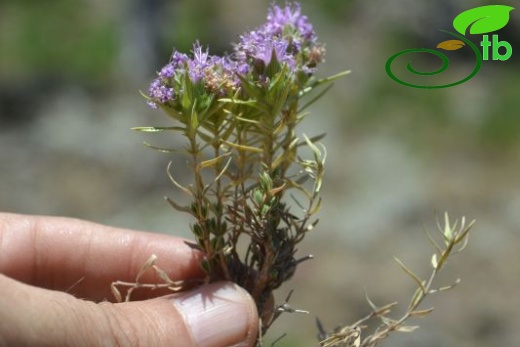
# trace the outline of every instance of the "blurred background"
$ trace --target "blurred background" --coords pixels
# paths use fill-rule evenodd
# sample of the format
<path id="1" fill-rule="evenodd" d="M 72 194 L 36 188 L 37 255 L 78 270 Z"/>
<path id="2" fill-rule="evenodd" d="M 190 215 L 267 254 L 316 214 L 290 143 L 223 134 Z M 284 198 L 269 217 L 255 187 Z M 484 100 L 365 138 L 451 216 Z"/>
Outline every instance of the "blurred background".
<path id="1" fill-rule="evenodd" d="M 520 296 L 518 292 L 520 281 L 520 57 L 520 12 L 512 11 L 510 23 L 497 34 L 513 46 L 513 56 L 505 62 L 486 60 L 476 77 L 459 86 L 437 90 L 416 89 L 396 84 L 385 72 L 386 59 L 401 50 L 418 47 L 431 48 L 450 38 L 438 29 L 452 30 L 452 20 L 460 12 L 489 2 L 470 0 L 464 2 L 395 0 L 349 1 L 340 0 L 302 1 L 303 12 L 308 15 L 328 53 L 317 75 L 323 77 L 349 68 L 353 73 L 337 82 L 332 90 L 314 106 L 301 131 L 311 135 L 327 131 L 328 164 L 319 225 L 300 246 L 301 255 L 312 253 L 316 259 L 303 264 L 291 282 L 279 290 L 279 301 L 293 288 L 292 306 L 311 310 L 311 315 L 283 315 L 266 340 L 270 342 L 286 331 L 288 335 L 275 346 L 316 346 L 315 316 L 319 316 L 327 328 L 350 323 L 370 312 L 364 298 L 364 287 L 376 304 L 400 301 L 396 313 L 403 313 L 414 284 L 391 259 L 395 254 L 419 274 L 427 276 L 432 250 L 423 229 L 436 229 L 436 221 L 447 210 L 452 217 L 478 220 L 466 252 L 454 257 L 438 283 L 445 286 L 461 276 L 463 282 L 454 290 L 430 298 L 426 304 L 437 308 L 431 316 L 416 322 L 422 328 L 411 334 L 398 334 L 383 342 L 387 346 L 520 346 Z M 170 209 L 162 197 L 180 195 L 167 180 L 166 165 L 174 157 L 145 148 L 142 140 L 175 148 L 183 139 L 162 135 L 148 136 L 130 131 L 133 126 L 166 125 L 172 123 L 158 111 L 149 109 L 138 91 L 146 91 L 157 70 L 166 63 L 174 47 L 187 52 L 197 38 L 215 55 L 230 49 L 239 34 L 264 22 L 269 2 L 254 0 L 111 0 L 1 0 L 0 5 L 0 211 L 68 216 L 123 227 L 188 236 L 188 217 Z M 463 50 L 452 59 L 452 78 L 471 70 L 476 60 Z M 414 57 L 428 68 L 439 63 L 423 56 Z M 516 6 L 514 1 L 504 0 L 502 4 Z M 478 45 L 479 37 L 469 37 Z"/>

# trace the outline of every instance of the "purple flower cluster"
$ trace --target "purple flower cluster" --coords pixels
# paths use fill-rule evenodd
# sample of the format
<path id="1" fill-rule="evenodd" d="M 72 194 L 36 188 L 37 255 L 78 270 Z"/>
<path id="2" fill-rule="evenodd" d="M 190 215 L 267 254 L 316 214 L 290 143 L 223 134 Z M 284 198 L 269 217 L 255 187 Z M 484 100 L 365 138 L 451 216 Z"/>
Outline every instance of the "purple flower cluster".
<path id="1" fill-rule="evenodd" d="M 301 15 L 301 6 L 297 3 L 282 8 L 272 5 L 268 13 L 267 20 L 264 26 L 264 30 L 274 36 L 277 35 L 283 35 L 284 31 L 288 26 L 291 30 L 293 35 L 292 38 L 295 45 L 299 48 L 306 44 L 315 44 L 317 39 L 317 38 L 312 25 L 308 20 L 307 16 Z"/>
<path id="2" fill-rule="evenodd" d="M 278 35 L 270 35 L 261 30 L 255 30 L 240 36 L 240 42 L 235 45 L 235 55 L 236 59 L 244 64 L 244 65 L 249 66 L 249 62 L 262 61 L 265 67 L 270 63 L 274 52 L 274 55 L 279 63 L 285 63 L 292 69 L 294 69 L 296 65 L 295 56 L 288 51 L 290 45 L 288 40 Z"/>
<path id="3" fill-rule="evenodd" d="M 153 108 L 157 108 L 157 103 L 165 104 L 174 99 L 174 92 L 173 88 L 167 86 L 163 83 L 161 79 L 157 78 L 150 84 L 149 91 L 149 97 L 154 101 L 149 101 L 148 104 Z"/>
<path id="4" fill-rule="evenodd" d="M 317 43 L 317 37 L 307 17 L 301 14 L 301 6 L 297 3 L 290 3 L 282 7 L 272 4 L 269 9 L 266 23 L 254 30 L 240 36 L 239 42 L 235 44 L 233 54 L 221 57 L 212 55 L 197 42 L 193 45 L 192 58 L 175 50 L 169 63 L 161 69 L 156 79 L 151 83 L 149 91 L 149 105 L 156 108 L 160 105 L 175 105 L 176 96 L 183 92 L 183 79 L 188 78 L 194 84 L 199 84 L 203 86 L 206 93 L 221 96 L 233 94 L 240 88 L 242 78 L 254 78 L 265 80 L 264 69 L 276 58 L 276 63 L 287 66 L 289 73 L 303 72 L 309 76 L 315 72 L 316 65 L 323 60 L 324 48 Z"/>

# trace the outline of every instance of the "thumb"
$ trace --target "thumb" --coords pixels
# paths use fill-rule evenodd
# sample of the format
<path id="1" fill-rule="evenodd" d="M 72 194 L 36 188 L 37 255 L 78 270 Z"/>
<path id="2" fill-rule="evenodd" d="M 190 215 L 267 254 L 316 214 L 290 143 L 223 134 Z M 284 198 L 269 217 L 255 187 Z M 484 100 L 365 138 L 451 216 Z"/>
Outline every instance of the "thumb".
<path id="1" fill-rule="evenodd" d="M 68 294 L 32 287 L 0 275 L 0 346 L 144 346 L 222 347 L 233 346 L 253 346 L 256 340 L 258 328 L 258 318 L 255 304 L 246 291 L 233 283 L 219 282 L 204 286 L 191 291 L 144 301 L 115 304 L 109 303 L 96 304 L 92 302 L 77 299 Z"/>

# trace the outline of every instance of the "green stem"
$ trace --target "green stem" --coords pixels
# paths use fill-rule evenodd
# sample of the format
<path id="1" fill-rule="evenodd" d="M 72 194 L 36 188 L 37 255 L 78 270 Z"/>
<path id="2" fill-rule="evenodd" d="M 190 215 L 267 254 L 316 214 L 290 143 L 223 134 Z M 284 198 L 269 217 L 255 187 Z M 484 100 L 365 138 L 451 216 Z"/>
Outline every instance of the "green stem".
<path id="1" fill-rule="evenodd" d="M 190 150 L 192 157 L 192 169 L 194 173 L 195 186 L 194 189 L 194 196 L 196 211 L 197 222 L 201 228 L 202 232 L 203 232 L 202 239 L 206 255 L 210 264 L 213 256 L 213 252 L 210 241 L 210 234 L 207 228 L 207 218 L 203 210 L 207 209 L 204 205 L 204 183 L 200 172 L 199 163 L 200 148 L 196 140 L 196 135 L 194 136 L 189 136 Z"/>

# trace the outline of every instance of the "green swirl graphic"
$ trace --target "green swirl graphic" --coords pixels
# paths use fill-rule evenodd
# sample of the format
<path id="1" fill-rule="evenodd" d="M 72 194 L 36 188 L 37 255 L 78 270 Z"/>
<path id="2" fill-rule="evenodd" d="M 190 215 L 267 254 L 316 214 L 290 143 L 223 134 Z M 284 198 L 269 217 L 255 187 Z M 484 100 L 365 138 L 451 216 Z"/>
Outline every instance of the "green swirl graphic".
<path id="1" fill-rule="evenodd" d="M 465 42 L 469 46 L 471 47 L 474 52 L 476 57 L 476 61 L 474 69 L 468 76 L 461 80 L 449 84 L 433 86 L 412 84 L 404 81 L 395 76 L 391 69 L 392 62 L 399 56 L 410 53 L 427 53 L 434 54 L 442 60 L 442 66 L 437 70 L 429 72 L 423 72 L 413 69 L 411 60 L 407 65 L 407 70 L 413 74 L 423 76 L 428 76 L 440 74 L 448 68 L 449 64 L 449 60 L 446 55 L 436 50 L 423 48 L 417 48 L 404 50 L 393 55 L 387 60 L 385 68 L 387 73 L 394 81 L 403 85 L 415 88 L 432 89 L 437 89 L 451 87 L 466 82 L 477 74 L 482 65 L 483 59 L 480 51 L 474 44 L 463 36 L 449 31 L 440 30 L 448 34 L 456 37 Z"/>

